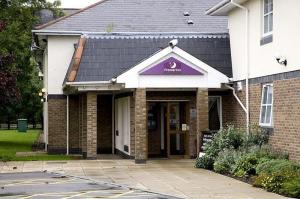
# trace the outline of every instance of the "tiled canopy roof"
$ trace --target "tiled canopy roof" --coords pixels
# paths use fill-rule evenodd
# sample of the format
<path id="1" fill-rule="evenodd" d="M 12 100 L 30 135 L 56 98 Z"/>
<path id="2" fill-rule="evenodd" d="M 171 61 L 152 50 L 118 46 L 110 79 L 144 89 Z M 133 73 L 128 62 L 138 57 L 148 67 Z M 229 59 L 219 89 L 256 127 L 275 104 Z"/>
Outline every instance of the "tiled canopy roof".
<path id="1" fill-rule="evenodd" d="M 76 65 L 73 67 L 71 64 L 66 81 L 82 82 L 95 81 L 109 81 L 111 78 L 116 77 L 142 61 L 148 58 L 161 49 L 166 47 L 171 39 L 169 38 L 163 38 L 149 37 L 145 38 L 131 37 L 120 37 L 110 38 L 101 37 L 97 38 L 85 38 L 86 41 L 84 47 L 82 54 L 79 69 Z M 195 36 L 191 37 L 179 38 L 178 47 L 216 69 L 231 78 L 232 76 L 231 60 L 229 38 L 227 37 L 208 37 Z M 72 68 L 76 69 L 76 77 L 71 74 Z M 78 58 L 76 51 L 75 53 L 76 59 Z M 73 57 L 73 63 L 76 63 Z"/>

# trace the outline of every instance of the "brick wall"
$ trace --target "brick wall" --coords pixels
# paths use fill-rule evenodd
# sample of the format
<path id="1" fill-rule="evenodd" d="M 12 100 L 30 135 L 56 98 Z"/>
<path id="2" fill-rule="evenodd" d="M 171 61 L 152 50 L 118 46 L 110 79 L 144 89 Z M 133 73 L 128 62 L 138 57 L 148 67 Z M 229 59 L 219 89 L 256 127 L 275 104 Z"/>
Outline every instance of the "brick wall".
<path id="1" fill-rule="evenodd" d="M 67 145 L 66 141 L 67 137 L 66 120 L 66 109 L 67 101 L 65 96 L 60 95 L 58 96 L 49 96 L 48 99 L 48 148 L 48 152 L 51 154 L 65 154 Z"/>
<path id="2" fill-rule="evenodd" d="M 201 133 L 204 131 L 209 129 L 209 120 L 208 101 L 208 90 L 206 89 L 197 89 L 196 96 L 196 108 L 197 112 L 196 123 L 196 133 L 198 133 L 199 134 L 199 138 L 202 137 Z M 199 153 L 200 151 L 200 140 L 198 140 L 197 146 L 199 146 L 198 149 L 198 151 L 193 151 L 195 154 L 195 152 Z M 197 150 L 197 147 L 196 149 L 193 150 Z"/>
<path id="3" fill-rule="evenodd" d="M 80 97 L 80 123 L 80 131 L 81 137 L 80 135 L 81 141 L 81 149 L 84 157 L 88 156 L 87 155 L 87 113 L 87 98 L 86 94 L 81 94 Z"/>
<path id="4" fill-rule="evenodd" d="M 76 153 L 81 153 L 80 144 L 80 136 L 79 117 L 79 96 L 77 95 L 70 95 L 69 100 L 69 148 L 70 146 L 69 151 L 72 154 Z"/>
<path id="5" fill-rule="evenodd" d="M 88 92 L 87 95 L 87 120 L 86 118 L 87 128 L 86 142 L 87 150 L 87 158 L 90 159 L 95 159 L 97 156 L 97 95 L 96 93 Z"/>
<path id="6" fill-rule="evenodd" d="M 146 126 L 147 121 L 146 117 L 147 113 L 146 102 L 146 89 L 136 89 L 134 96 L 135 102 L 135 159 L 136 163 L 145 163 L 145 162 L 147 158 L 147 130 L 147 124 Z"/>
<path id="7" fill-rule="evenodd" d="M 271 130 L 270 143 L 274 148 L 289 152 L 291 160 L 295 160 L 300 161 L 300 90 L 300 78 L 292 78 L 294 79 L 278 80 L 269 83 L 273 83 L 274 98 L 273 113 L 273 118 L 274 128 Z M 223 101 L 223 120 L 224 124 L 233 124 L 237 127 L 244 128 L 246 127 L 246 119 L 244 111 L 242 109 L 231 93 L 229 93 L 222 97 Z M 262 89 L 263 84 L 261 83 L 249 84 L 250 126 L 254 126 L 259 124 L 260 109 Z M 245 90 L 238 92 L 238 95 L 245 105 Z M 245 85 L 242 87 L 245 89 Z"/>
<path id="8" fill-rule="evenodd" d="M 274 95 L 274 110 L 273 114 L 274 124 L 274 131 L 271 137 L 270 142 L 274 147 L 278 149 L 282 149 L 288 151 L 291 159 L 296 160 L 300 163 L 300 78 L 296 78 L 294 79 L 274 81 L 273 83 Z"/>

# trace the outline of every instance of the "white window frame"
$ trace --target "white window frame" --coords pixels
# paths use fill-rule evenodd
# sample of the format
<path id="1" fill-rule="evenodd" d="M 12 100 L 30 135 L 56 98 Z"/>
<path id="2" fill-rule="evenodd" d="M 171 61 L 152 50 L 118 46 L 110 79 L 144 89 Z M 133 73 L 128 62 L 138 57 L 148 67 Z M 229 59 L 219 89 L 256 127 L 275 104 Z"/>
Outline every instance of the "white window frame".
<path id="1" fill-rule="evenodd" d="M 265 13 L 265 2 L 267 1 L 269 1 L 267 2 L 272 1 L 272 5 L 273 4 L 273 0 L 262 0 L 262 29 L 263 37 L 269 36 L 273 34 L 274 24 L 273 26 L 274 22 L 274 17 L 273 12 L 274 8 L 271 8 L 273 9 L 269 12 Z M 265 32 L 265 20 L 264 20 L 266 16 L 270 16 L 268 15 L 272 15 L 272 30 L 267 32 Z M 270 23 L 269 19 L 268 22 L 268 28 L 269 30 Z M 269 3 L 268 4 L 269 6 Z"/>
<path id="2" fill-rule="evenodd" d="M 273 109 L 274 93 L 273 84 L 264 84 L 262 88 L 261 102 L 260 109 L 259 125 L 263 127 L 272 127 L 273 125 Z M 263 122 L 261 122 L 262 118 L 262 113 L 263 107 L 267 107 L 269 106 L 271 107 L 270 118 L 269 123 Z M 270 86 L 272 89 L 272 99 L 271 103 L 268 103 L 269 92 Z M 266 97 L 267 95 L 266 103 L 263 103 L 264 99 L 264 92 L 266 87 L 268 88 Z M 267 121 L 267 108 L 265 112 L 265 117 L 264 121 Z"/>

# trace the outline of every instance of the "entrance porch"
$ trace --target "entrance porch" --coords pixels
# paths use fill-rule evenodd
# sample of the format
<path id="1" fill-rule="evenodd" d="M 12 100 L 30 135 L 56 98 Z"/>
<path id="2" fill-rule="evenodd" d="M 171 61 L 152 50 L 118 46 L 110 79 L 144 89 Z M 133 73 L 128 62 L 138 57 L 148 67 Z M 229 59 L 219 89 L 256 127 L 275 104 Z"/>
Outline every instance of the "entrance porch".
<path id="1" fill-rule="evenodd" d="M 86 92 L 75 95 L 70 95 L 67 97 L 68 103 L 68 123 L 69 129 L 67 141 L 70 153 L 75 152 L 74 148 L 78 148 L 78 152 L 88 159 L 96 159 L 98 154 L 118 154 L 125 158 L 134 158 L 137 163 L 144 163 L 149 158 L 192 158 L 197 156 L 200 144 L 197 135 L 209 129 L 209 97 L 207 89 L 192 89 L 183 91 L 179 89 L 165 90 L 136 89 L 120 92 Z"/>

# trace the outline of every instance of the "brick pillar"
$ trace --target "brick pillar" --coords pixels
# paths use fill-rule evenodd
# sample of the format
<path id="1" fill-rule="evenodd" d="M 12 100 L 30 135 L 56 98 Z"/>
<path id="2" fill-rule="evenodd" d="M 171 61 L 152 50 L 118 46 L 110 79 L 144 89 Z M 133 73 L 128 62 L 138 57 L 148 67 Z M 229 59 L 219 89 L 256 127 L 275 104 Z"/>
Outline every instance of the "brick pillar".
<path id="1" fill-rule="evenodd" d="M 87 137 L 87 103 L 86 99 L 87 100 L 86 94 L 82 94 L 80 97 L 80 123 L 81 141 L 81 148 L 83 157 L 86 158 L 87 156 L 87 143 L 86 145 Z"/>
<path id="2" fill-rule="evenodd" d="M 208 103 L 208 90 L 206 89 L 202 89 L 198 88 L 197 90 L 196 99 L 197 119 L 197 155 L 199 154 L 200 150 L 200 138 L 202 137 L 202 133 L 201 132 L 205 130 L 208 130 L 209 126 L 209 122 Z"/>
<path id="3" fill-rule="evenodd" d="M 146 89 L 136 89 L 134 98 L 135 100 L 135 128 L 135 163 L 139 164 L 144 163 L 146 163 L 147 155 L 147 147 L 148 149 L 147 142 L 147 119 L 146 96 Z"/>
<path id="4" fill-rule="evenodd" d="M 97 158 L 97 94 L 95 93 L 90 92 L 88 93 L 87 94 L 87 118 L 86 122 L 87 126 L 86 145 L 86 158 L 89 159 L 93 159 Z"/>

